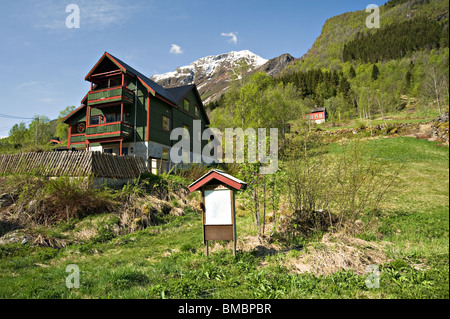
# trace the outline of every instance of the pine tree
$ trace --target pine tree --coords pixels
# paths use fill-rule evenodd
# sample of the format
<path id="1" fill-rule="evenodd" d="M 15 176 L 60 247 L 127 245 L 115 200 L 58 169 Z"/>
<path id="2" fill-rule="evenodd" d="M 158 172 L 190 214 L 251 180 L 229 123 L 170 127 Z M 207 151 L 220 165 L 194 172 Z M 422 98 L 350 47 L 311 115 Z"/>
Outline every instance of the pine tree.
<path id="1" fill-rule="evenodd" d="M 356 72 L 352 64 L 349 71 L 349 77 L 352 79 L 356 77 Z"/>
<path id="2" fill-rule="evenodd" d="M 378 68 L 376 64 L 374 64 L 372 70 L 372 74 L 371 76 L 374 81 L 378 79 L 379 73 L 380 73 Z"/>
<path id="3" fill-rule="evenodd" d="M 411 84 L 413 80 L 413 75 L 410 70 L 408 70 L 405 75 L 405 78 L 406 88 L 410 88 Z"/>

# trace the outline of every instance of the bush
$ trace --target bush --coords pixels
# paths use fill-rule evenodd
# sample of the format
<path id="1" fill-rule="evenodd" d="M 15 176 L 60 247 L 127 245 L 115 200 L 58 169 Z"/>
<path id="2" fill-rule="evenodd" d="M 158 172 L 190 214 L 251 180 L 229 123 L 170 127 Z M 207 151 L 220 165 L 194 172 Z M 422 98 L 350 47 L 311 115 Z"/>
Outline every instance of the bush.
<path id="1" fill-rule="evenodd" d="M 288 234 L 291 231 L 307 236 L 315 232 L 326 231 L 330 226 L 334 229 L 344 228 L 353 233 L 358 230 L 354 222 L 367 212 L 374 211 L 388 193 L 391 187 L 396 180 L 401 167 L 388 167 L 386 162 L 366 155 L 363 143 L 357 140 L 346 146 L 342 147 L 340 153 L 329 154 L 325 155 L 319 151 L 322 147 L 320 139 L 313 143 L 309 142 L 307 135 L 294 150 L 285 166 L 290 206 L 293 212 L 291 218 L 286 221 L 287 225 L 298 225 L 298 229 L 291 228 L 286 230 Z"/>
<path id="2" fill-rule="evenodd" d="M 364 123 L 366 122 L 360 121 L 358 124 L 357 128 L 361 130 L 365 130 L 367 127 L 368 126 Z"/>
<path id="3" fill-rule="evenodd" d="M 114 197 L 113 193 L 105 189 L 94 189 L 90 187 L 92 180 L 91 178 L 73 178 L 66 176 L 51 179 L 40 176 L 29 175 L 18 175 L 8 176 L 5 188 L 15 194 L 17 198 L 16 205 L 13 207 L 17 214 L 16 216 L 19 222 L 24 225 L 32 223 L 43 225 L 55 224 L 61 221 L 70 222 L 71 219 L 78 219 L 89 215 L 112 211 L 116 203 Z"/>
<path id="4" fill-rule="evenodd" d="M 189 185 L 189 181 L 182 177 L 165 173 L 165 174 L 156 175 L 154 174 L 142 174 L 139 179 L 138 184 L 138 189 L 145 189 L 149 193 L 163 200 L 171 200 L 170 195 L 174 193 L 183 194 L 183 193 L 187 195 L 189 191 L 188 192 L 187 186 Z"/>

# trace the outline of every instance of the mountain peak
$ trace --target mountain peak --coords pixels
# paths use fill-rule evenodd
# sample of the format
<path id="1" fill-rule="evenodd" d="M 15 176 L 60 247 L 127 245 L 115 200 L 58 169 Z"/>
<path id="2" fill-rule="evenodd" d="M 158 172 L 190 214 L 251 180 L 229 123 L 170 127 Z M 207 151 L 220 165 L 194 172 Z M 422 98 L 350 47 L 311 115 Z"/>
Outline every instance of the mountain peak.
<path id="1" fill-rule="evenodd" d="M 214 100 L 227 90 L 234 70 L 238 62 L 243 61 L 247 62 L 249 66 L 249 71 L 255 70 L 269 61 L 255 54 L 248 50 L 233 51 L 226 53 L 204 57 L 199 59 L 188 65 L 179 67 L 174 71 L 162 74 L 152 76 L 151 79 L 166 88 L 181 86 L 195 83 L 200 93 L 204 98 L 204 103 L 206 104 Z"/>
<path id="2" fill-rule="evenodd" d="M 235 75 L 234 70 L 238 62 L 245 61 L 249 66 L 248 73 L 259 72 L 266 72 L 269 76 L 274 76 L 278 74 L 288 65 L 294 63 L 295 59 L 289 54 L 285 54 L 270 60 L 265 59 L 248 50 L 240 50 L 201 58 L 188 65 L 180 67 L 174 71 L 162 74 L 152 76 L 151 79 L 166 88 L 188 85 L 195 83 L 203 100 L 205 105 L 216 100 L 229 88 L 231 82 Z"/>

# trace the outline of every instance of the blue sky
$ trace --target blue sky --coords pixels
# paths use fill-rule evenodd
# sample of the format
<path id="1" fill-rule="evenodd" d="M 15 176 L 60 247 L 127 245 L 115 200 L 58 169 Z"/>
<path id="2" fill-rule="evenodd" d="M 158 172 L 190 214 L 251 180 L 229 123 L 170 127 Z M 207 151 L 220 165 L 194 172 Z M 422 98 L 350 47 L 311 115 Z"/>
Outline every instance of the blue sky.
<path id="1" fill-rule="evenodd" d="M 348 11 L 364 10 L 369 4 L 381 5 L 387 1 L 369 0 L 266 1 L 242 0 L 226 0 L 222 1 L 204 0 L 137 0 L 133 1 L 111 0 L 55 0 L 21 1 L 3 2 L 0 14 L 0 55 L 1 93 L 0 113 L 27 118 L 42 114 L 53 120 L 68 105 L 79 106 L 81 100 L 89 89 L 89 83 L 83 80 L 85 76 L 106 50 L 150 77 L 155 74 L 168 72 L 206 56 L 247 49 L 268 60 L 287 52 L 298 58 L 306 53 L 320 34 L 324 22 L 329 18 Z M 66 19 L 71 13 L 65 11 L 68 4 L 76 4 L 80 10 L 80 28 L 66 28 Z M 22 120 L 0 118 L 0 136 L 7 136 L 10 128 Z"/>

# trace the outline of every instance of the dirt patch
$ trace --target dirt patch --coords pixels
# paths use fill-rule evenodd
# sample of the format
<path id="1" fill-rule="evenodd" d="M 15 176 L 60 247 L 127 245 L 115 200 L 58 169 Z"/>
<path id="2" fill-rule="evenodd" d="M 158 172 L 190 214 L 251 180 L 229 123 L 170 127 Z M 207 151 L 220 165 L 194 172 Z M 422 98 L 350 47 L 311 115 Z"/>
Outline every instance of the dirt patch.
<path id="1" fill-rule="evenodd" d="M 311 243 L 302 249 L 294 248 L 287 249 L 274 243 L 271 243 L 269 238 L 263 238 L 256 236 L 248 236 L 237 242 L 237 251 L 253 252 L 258 256 L 263 257 L 269 255 L 283 254 L 283 266 L 285 266 L 294 273 L 311 273 L 317 275 L 329 275 L 342 270 L 352 271 L 356 274 L 361 275 L 365 274 L 369 265 L 380 265 L 390 261 L 384 253 L 385 247 L 391 244 L 387 242 L 370 242 L 357 238 L 351 237 L 342 233 L 331 234 L 329 233 L 324 235 L 320 242 Z M 220 243 L 215 243 L 210 252 L 217 252 L 225 249 L 230 251 L 233 247 L 233 242 L 224 244 Z M 299 253 L 291 255 L 287 253 L 296 249 Z M 269 263 L 262 261 L 260 265 L 263 267 Z"/>
<path id="2" fill-rule="evenodd" d="M 243 239 L 238 239 L 236 246 L 237 251 L 254 252 L 259 256 L 273 255 L 279 253 L 284 252 L 289 250 L 283 250 L 282 246 L 272 243 L 270 243 L 270 239 L 267 237 L 252 236 L 248 236 Z M 233 250 L 233 242 L 229 242 L 225 243 L 221 242 L 214 242 L 210 244 L 210 252 L 214 253 L 223 250 Z"/>
<path id="3" fill-rule="evenodd" d="M 342 270 L 352 270 L 357 274 L 361 275 L 365 273 L 368 266 L 372 264 L 379 265 L 385 262 L 389 261 L 384 252 L 384 247 L 390 243 L 375 243 L 341 234 L 325 234 L 320 243 L 315 243 L 307 245 L 300 257 L 294 258 L 287 262 L 287 267 L 296 273 L 313 273 L 317 275 L 329 275 Z"/>

